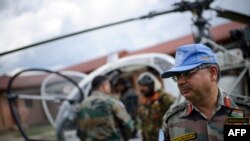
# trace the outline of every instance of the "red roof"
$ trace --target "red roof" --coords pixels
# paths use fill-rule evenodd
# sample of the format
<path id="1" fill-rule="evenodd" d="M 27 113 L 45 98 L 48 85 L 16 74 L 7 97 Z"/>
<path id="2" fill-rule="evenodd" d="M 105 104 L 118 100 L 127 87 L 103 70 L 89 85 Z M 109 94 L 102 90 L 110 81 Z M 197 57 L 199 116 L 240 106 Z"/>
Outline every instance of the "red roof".
<path id="1" fill-rule="evenodd" d="M 149 53 L 164 53 L 172 55 L 174 55 L 176 48 L 179 46 L 187 44 L 194 43 L 194 40 L 192 35 L 188 35 L 174 40 L 165 42 L 160 44 L 155 45 L 148 48 L 132 52 L 121 52 L 124 53 L 121 56 L 121 53 L 120 51 L 119 54 L 120 58 L 122 56 L 127 56 L 138 54 Z M 230 40 L 230 30 L 242 28 L 247 26 L 246 25 L 234 22 L 232 22 L 227 24 L 226 24 L 215 27 L 211 30 L 212 35 L 216 41 L 222 43 L 227 41 Z M 103 56 L 103 57 L 98 58 L 88 62 L 84 62 L 77 65 L 76 65 L 66 68 L 66 70 L 73 70 L 83 72 L 90 72 L 106 63 L 107 56 Z"/>

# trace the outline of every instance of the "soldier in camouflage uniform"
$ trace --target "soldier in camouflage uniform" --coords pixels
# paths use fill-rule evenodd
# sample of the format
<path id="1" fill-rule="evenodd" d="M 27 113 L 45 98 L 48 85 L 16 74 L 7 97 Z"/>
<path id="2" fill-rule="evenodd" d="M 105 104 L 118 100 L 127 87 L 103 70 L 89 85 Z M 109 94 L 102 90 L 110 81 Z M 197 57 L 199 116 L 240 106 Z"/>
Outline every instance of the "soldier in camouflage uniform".
<path id="1" fill-rule="evenodd" d="M 121 98 L 120 99 L 123 103 L 125 105 L 126 109 L 134 122 L 134 125 L 135 129 L 133 135 L 133 137 L 136 137 L 138 129 L 138 97 L 134 90 L 133 91 L 132 86 L 130 82 L 127 78 L 123 77 L 119 77 L 115 85 L 117 91 L 121 94 Z"/>
<path id="2" fill-rule="evenodd" d="M 162 86 L 158 79 L 152 74 L 148 72 L 144 72 L 139 76 L 137 81 L 140 87 L 140 90 L 143 95 L 142 105 L 140 106 L 139 110 L 139 114 L 141 121 L 141 126 L 143 141 L 157 141 L 158 139 L 158 134 L 162 124 L 162 118 L 165 113 L 169 108 L 172 103 L 174 102 L 174 98 L 170 94 L 166 93 L 162 90 Z"/>
<path id="3" fill-rule="evenodd" d="M 244 110 L 237 109 L 239 108 L 226 93 L 219 89 L 218 84 L 220 76 L 220 70 L 216 60 L 215 55 L 212 50 L 208 47 L 202 44 L 190 44 L 178 48 L 176 52 L 176 62 L 174 67 L 167 71 L 163 73 L 161 77 L 164 78 L 172 77 L 177 83 L 180 91 L 182 95 L 186 98 L 185 102 L 173 108 L 166 113 L 163 120 L 163 124 L 162 128 L 164 132 L 165 138 L 166 141 L 194 140 L 207 141 L 223 141 L 224 139 L 223 135 L 224 127 L 225 122 L 227 117 L 243 117 Z"/>
<path id="4" fill-rule="evenodd" d="M 113 98 L 108 95 L 111 91 L 110 84 L 106 76 L 98 76 L 93 79 L 92 84 L 92 88 L 93 90 L 90 96 L 85 99 L 80 105 L 80 109 L 77 115 L 77 134 L 82 141 L 100 141 L 98 140 L 107 141 L 120 141 L 127 140 L 131 135 L 134 129 L 132 121 L 123 104 L 119 101 Z"/>

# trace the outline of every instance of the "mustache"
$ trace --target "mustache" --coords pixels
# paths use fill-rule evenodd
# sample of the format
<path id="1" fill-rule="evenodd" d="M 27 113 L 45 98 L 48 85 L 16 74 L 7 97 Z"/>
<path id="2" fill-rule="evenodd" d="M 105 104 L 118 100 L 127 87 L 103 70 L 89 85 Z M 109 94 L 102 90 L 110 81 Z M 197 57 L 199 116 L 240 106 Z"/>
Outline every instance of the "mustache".
<path id="1" fill-rule="evenodd" d="M 178 85 L 179 90 L 182 91 L 180 90 L 190 89 L 190 86 L 186 84 L 182 85 Z"/>

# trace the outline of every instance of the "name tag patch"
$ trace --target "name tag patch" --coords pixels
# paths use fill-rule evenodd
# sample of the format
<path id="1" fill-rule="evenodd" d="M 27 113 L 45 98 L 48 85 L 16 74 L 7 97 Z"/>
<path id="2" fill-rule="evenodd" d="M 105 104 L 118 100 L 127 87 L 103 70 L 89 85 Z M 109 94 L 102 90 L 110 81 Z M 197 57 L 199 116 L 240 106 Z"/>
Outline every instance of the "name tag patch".
<path id="1" fill-rule="evenodd" d="M 171 141 L 186 141 L 194 139 L 198 138 L 197 137 L 197 136 L 195 132 L 190 132 L 192 133 L 185 134 L 171 139 Z"/>
<path id="2" fill-rule="evenodd" d="M 250 118 L 236 118 L 228 117 L 226 120 L 226 125 L 250 125 Z"/>

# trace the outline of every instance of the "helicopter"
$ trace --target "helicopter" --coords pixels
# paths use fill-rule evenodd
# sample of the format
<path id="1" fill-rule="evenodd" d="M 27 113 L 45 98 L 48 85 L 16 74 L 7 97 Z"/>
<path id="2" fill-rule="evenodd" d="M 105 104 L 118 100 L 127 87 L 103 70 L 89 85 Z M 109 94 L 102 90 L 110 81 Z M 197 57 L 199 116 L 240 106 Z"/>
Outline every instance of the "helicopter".
<path id="1" fill-rule="evenodd" d="M 36 46 L 65 38 L 76 35 L 92 31 L 99 29 L 108 27 L 133 21 L 137 20 L 141 20 L 170 13 L 179 12 L 191 11 L 194 15 L 194 24 L 197 28 L 197 32 L 193 34 L 196 42 L 202 42 L 207 44 L 217 51 L 222 51 L 224 54 L 222 55 L 224 58 L 224 55 L 228 58 L 234 58 L 235 56 L 223 47 L 212 40 L 211 34 L 210 36 L 209 31 L 207 20 L 202 17 L 202 13 L 206 10 L 211 9 L 209 5 L 214 1 L 212 0 L 205 1 L 199 1 L 191 2 L 183 1 L 179 3 L 175 3 L 174 7 L 173 9 L 161 12 L 149 12 L 149 14 L 138 17 L 125 20 L 85 30 L 65 35 L 33 44 L 14 50 L 2 53 L 0 55 L 4 55 Z M 74 89 L 70 95 L 61 99 L 64 100 L 64 104 L 60 108 L 60 110 L 55 120 L 55 124 L 56 131 L 58 135 L 58 139 L 63 140 L 61 137 L 64 129 L 72 131 L 71 129 L 74 129 L 74 125 L 72 125 L 69 120 L 69 125 L 63 125 L 63 123 L 67 123 L 68 117 L 70 117 L 66 113 L 65 110 L 72 105 L 74 105 L 78 98 L 74 98 L 79 94 L 76 93 L 83 93 L 83 98 L 80 98 L 82 101 L 90 89 L 88 84 L 95 75 L 100 74 L 107 73 L 107 74 L 111 73 L 116 72 L 117 69 L 126 67 L 129 68 L 129 65 L 125 63 L 125 65 L 123 64 L 123 60 L 118 60 L 113 67 L 109 64 L 98 69 L 84 78 L 76 85 L 78 90 Z M 242 22 L 249 25 L 249 17 L 235 12 L 227 11 L 219 9 L 212 9 L 217 12 L 218 16 L 230 18 L 230 19 Z M 225 63 L 224 66 L 222 65 L 222 72 L 228 73 L 225 71 L 231 70 L 236 68 L 238 72 L 242 67 L 243 70 L 237 80 L 235 86 L 237 86 L 237 83 L 241 81 L 242 78 L 246 75 L 247 69 L 244 69 L 248 67 L 247 61 L 241 58 L 236 57 L 236 59 L 240 59 L 243 65 L 241 66 L 235 66 L 235 64 L 229 64 Z M 11 103 L 17 98 L 21 98 L 21 96 L 13 95 L 10 90 L 8 97 Z M 178 93 L 176 88 L 171 82 L 166 82 L 166 86 L 173 86 L 174 89 L 169 88 L 166 90 L 171 90 L 172 93 Z M 168 66 L 166 67 L 170 67 L 174 64 L 173 59 L 166 59 Z M 246 97 L 239 97 L 243 99 L 237 101 L 245 103 L 250 100 Z M 140 63 L 132 65 L 134 67 L 143 64 L 148 67 L 152 67 L 152 65 L 146 65 L 141 62 Z M 154 67 L 160 74 L 163 70 L 155 68 L 161 67 Z M 25 136 L 24 132 L 22 134 L 26 140 L 32 140 Z M 155 54 L 156 55 L 151 55 L 151 58 L 158 58 L 153 56 L 159 56 Z M 130 58 L 124 58 L 124 60 L 130 60 Z M 80 92 L 80 89 L 83 89 L 84 92 Z M 18 118 L 15 118 L 16 122 L 18 122 Z M 111 70 L 106 70 L 107 68 L 111 68 Z M 84 88 L 78 88 L 78 85 Z M 60 73 L 56 73 L 57 75 L 61 75 Z M 139 56 L 134 58 L 140 58 Z M 73 113 L 74 111 L 68 113 Z M 65 114 L 67 115 L 61 115 Z"/>

